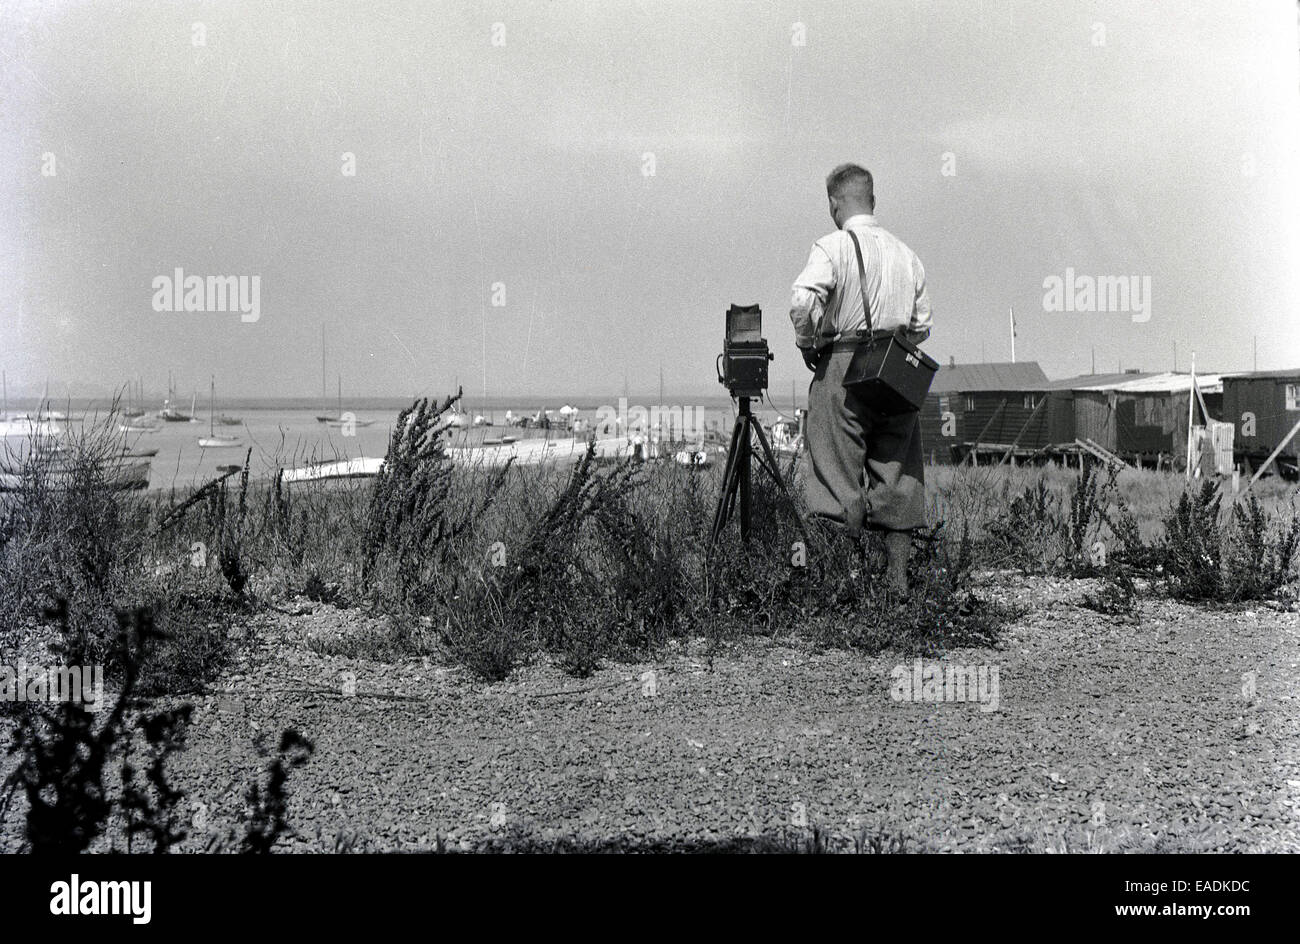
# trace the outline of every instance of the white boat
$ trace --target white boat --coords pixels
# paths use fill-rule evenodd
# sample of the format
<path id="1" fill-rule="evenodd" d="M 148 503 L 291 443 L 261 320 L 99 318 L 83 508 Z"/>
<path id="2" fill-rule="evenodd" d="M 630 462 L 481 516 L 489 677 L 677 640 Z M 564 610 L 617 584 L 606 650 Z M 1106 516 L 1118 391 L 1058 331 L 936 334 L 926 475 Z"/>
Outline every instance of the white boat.
<path id="1" fill-rule="evenodd" d="M 384 464 L 384 459 L 375 457 L 357 457 L 359 458 L 320 463 L 300 468 L 283 470 L 281 480 L 285 483 L 299 483 L 351 478 L 372 477 L 378 474 Z"/>
<path id="2" fill-rule="evenodd" d="M 138 434 L 155 433 L 159 431 L 160 427 L 157 423 L 153 423 L 142 417 L 129 419 L 125 422 L 118 424 L 118 431 L 130 434 Z"/>
<path id="3" fill-rule="evenodd" d="M 331 428 L 353 427 L 358 428 L 367 427 L 373 424 L 373 420 L 356 419 L 355 414 L 344 414 L 342 407 L 341 390 L 341 375 L 338 379 L 338 412 L 336 417 L 318 416 L 317 420 L 324 423 Z"/>
<path id="4" fill-rule="evenodd" d="M 706 448 L 701 447 L 697 449 L 685 449 L 674 453 L 673 460 L 679 464 L 691 467 L 701 467 L 705 466 L 710 462 Z"/>
<path id="5" fill-rule="evenodd" d="M 63 431 L 57 423 L 47 418 L 37 419 L 25 415 L 0 419 L 0 437 L 15 437 L 45 439 L 53 439 L 59 437 Z"/>
<path id="6" fill-rule="evenodd" d="M 486 448 L 460 447 L 446 449 L 446 456 L 458 466 L 475 469 L 497 468 L 512 460 L 514 464 L 523 466 L 572 464 L 581 460 L 587 451 L 587 441 L 575 438 L 549 439 L 536 438 L 520 440 Z M 609 438 L 595 441 L 596 458 L 606 460 L 620 460 L 636 456 L 641 448 L 639 444 L 629 442 L 623 438 Z"/>
<path id="7" fill-rule="evenodd" d="M 215 385 L 214 377 L 210 382 L 210 428 L 208 436 L 198 438 L 198 443 L 201 448 L 231 448 L 241 446 L 240 438 L 215 433 L 214 397 Z"/>

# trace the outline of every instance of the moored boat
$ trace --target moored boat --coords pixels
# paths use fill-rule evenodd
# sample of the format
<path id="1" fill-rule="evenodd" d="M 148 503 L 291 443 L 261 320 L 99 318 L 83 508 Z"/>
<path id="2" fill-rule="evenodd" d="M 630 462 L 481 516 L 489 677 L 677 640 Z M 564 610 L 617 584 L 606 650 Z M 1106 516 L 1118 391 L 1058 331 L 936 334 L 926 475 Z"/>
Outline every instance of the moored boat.
<path id="1" fill-rule="evenodd" d="M 237 437 L 215 433 L 214 401 L 215 397 L 215 379 L 211 378 L 210 385 L 209 435 L 198 437 L 198 443 L 201 448 L 233 448 L 241 445 L 241 440 Z"/>

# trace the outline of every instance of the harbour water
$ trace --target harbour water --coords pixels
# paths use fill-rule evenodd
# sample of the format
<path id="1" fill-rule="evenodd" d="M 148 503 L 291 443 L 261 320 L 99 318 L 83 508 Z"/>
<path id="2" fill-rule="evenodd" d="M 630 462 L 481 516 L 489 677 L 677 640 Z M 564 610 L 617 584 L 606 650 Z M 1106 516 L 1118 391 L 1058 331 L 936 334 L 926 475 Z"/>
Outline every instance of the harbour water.
<path id="1" fill-rule="evenodd" d="M 109 423 L 104 412 L 91 404 L 60 404 L 56 408 L 69 418 L 56 421 L 64 441 L 75 440 L 79 432 L 97 425 L 110 426 L 129 453 L 157 451 L 150 459 L 149 488 L 185 490 L 202 484 L 221 474 L 224 467 L 243 464 L 247 454 L 252 478 L 272 478 L 278 469 L 363 457 L 383 457 L 403 401 L 362 401 L 344 409 L 359 421 L 355 428 L 341 428 L 318 421 L 317 416 L 335 412 L 304 404 L 260 406 L 242 402 L 218 403 L 216 411 L 239 419 L 239 425 L 216 425 L 215 434 L 237 438 L 239 446 L 205 449 L 198 441 L 210 433 L 205 410 L 195 422 L 161 422 L 152 413 L 141 420 L 127 421 L 118 416 Z M 658 407 L 648 398 L 641 406 L 616 403 L 606 405 L 574 401 L 575 413 L 562 422 L 556 402 L 544 407 L 531 401 L 496 400 L 478 410 L 470 408 L 465 415 L 467 426 L 449 431 L 449 445 L 471 448 L 509 436 L 518 438 L 585 439 L 589 433 L 616 414 L 617 435 L 629 435 L 628 426 L 635 426 L 642 410 L 645 416 L 686 417 L 688 428 L 683 438 L 686 442 L 726 443 L 735 416 L 733 403 L 724 396 L 684 405 L 680 399 Z M 535 417 L 543 409 L 551 410 L 552 429 L 507 426 L 506 415 Z M 754 411 L 767 426 L 791 412 L 755 403 Z M 119 422 L 151 423 L 155 432 L 116 432 Z M 5 438 L 2 451 L 12 458 L 24 450 L 20 436 Z M 469 426 L 477 414 L 493 425 Z M 37 403 L 28 412 L 35 416 Z"/>

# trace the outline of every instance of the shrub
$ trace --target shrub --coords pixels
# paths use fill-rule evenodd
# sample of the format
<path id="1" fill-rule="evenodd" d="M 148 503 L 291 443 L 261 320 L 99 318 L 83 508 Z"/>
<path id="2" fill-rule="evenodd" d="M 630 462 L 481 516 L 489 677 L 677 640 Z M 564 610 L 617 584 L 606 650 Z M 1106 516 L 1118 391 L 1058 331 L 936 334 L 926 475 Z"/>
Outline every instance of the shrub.
<path id="1" fill-rule="evenodd" d="M 1179 599 L 1230 602 L 1267 598 L 1281 592 L 1291 580 L 1292 570 L 1300 545 L 1300 513 L 1293 508 L 1288 517 L 1268 515 L 1254 495 L 1234 505 L 1225 527 L 1221 523 L 1221 493 L 1217 483 L 1206 481 L 1198 491 L 1183 492 L 1166 519 L 1163 546 L 1164 578 L 1170 594 Z"/>
<path id="2" fill-rule="evenodd" d="M 1033 484 L 1028 486 L 1010 502 L 1004 514 L 989 524 L 992 547 L 997 558 L 1027 573 L 1049 572 L 1060 567 L 1066 555 L 1063 539 L 1065 524 L 1062 519 L 1059 500 L 1050 490 L 1044 478 L 1040 478 Z"/>
<path id="3" fill-rule="evenodd" d="M 1164 577 L 1170 594 L 1180 599 L 1197 600 L 1211 600 L 1218 597 L 1221 587 L 1221 573 L 1222 535 L 1219 523 L 1221 496 L 1215 483 L 1206 480 L 1197 492 L 1184 491 L 1166 519 L 1163 547 Z"/>
<path id="4" fill-rule="evenodd" d="M 1252 600 L 1270 597 L 1282 590 L 1288 583 L 1300 543 L 1300 512 L 1292 509 L 1288 520 L 1274 521 L 1264 510 L 1256 497 L 1251 494 L 1247 500 L 1234 505 L 1230 527 L 1223 556 L 1222 593 L 1229 600 Z"/>
<path id="5" fill-rule="evenodd" d="M 473 528 L 506 482 L 510 463 L 485 477 L 477 494 L 471 492 L 446 456 L 444 436 L 449 427 L 443 417 L 459 399 L 459 393 L 437 406 L 422 398 L 399 414 L 382 469 L 371 487 L 363 544 L 362 581 L 376 602 L 407 613 L 438 612 L 441 602 L 453 598 L 460 589 L 461 571 L 455 566 L 463 537 Z"/>

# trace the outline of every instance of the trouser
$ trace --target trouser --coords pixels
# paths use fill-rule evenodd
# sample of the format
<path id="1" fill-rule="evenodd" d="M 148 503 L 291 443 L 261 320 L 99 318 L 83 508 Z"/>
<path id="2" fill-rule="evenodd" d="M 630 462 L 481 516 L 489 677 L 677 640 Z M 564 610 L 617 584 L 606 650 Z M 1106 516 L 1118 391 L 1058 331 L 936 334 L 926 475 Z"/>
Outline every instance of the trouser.
<path id="1" fill-rule="evenodd" d="M 887 416 L 872 409 L 857 392 L 844 387 L 842 382 L 856 346 L 855 341 L 839 341 L 823 350 L 809 390 L 809 411 L 806 440 L 811 466 L 807 481 L 807 501 L 810 514 L 842 523 L 853 532 L 863 527 L 895 531 L 911 530 L 925 525 L 923 456 L 918 412 Z"/>

